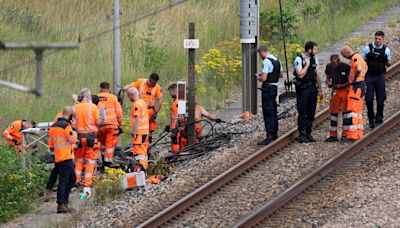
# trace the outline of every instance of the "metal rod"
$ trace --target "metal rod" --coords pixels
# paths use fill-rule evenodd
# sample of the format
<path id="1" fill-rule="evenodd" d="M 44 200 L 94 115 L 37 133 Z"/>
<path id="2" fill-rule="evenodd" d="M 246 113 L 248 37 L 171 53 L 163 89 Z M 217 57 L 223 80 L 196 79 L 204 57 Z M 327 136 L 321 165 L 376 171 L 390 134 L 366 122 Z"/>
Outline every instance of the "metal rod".
<path id="1" fill-rule="evenodd" d="M 283 16 L 281 0 L 279 0 L 280 16 L 281 27 L 282 37 L 284 50 L 285 64 L 287 77 L 287 81 L 289 84 L 290 80 L 289 75 L 287 55 L 286 46 L 285 32 L 284 27 Z M 288 86 L 285 85 L 285 89 L 287 93 L 288 91 L 288 90 L 292 91 L 292 89 L 291 85 L 288 84 Z"/>
<path id="2" fill-rule="evenodd" d="M 113 86 L 114 94 L 118 94 L 118 93 L 121 88 L 121 63 L 120 59 L 121 53 L 120 55 L 121 50 L 120 45 L 120 9 L 119 0 L 114 0 L 114 24 L 113 51 L 114 54 L 113 59 Z"/>
<path id="3" fill-rule="evenodd" d="M 43 53 L 44 49 L 35 49 L 36 70 L 35 77 L 35 88 L 33 91 L 34 94 L 39 97 L 42 93 L 42 77 L 43 79 L 42 65 Z"/>

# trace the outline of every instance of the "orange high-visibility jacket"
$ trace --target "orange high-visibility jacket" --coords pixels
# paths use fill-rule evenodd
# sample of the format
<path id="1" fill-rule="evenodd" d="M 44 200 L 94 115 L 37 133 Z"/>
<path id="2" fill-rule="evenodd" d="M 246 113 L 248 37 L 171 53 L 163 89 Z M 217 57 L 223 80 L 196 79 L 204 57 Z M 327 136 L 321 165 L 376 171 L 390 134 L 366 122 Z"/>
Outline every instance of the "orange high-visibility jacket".
<path id="1" fill-rule="evenodd" d="M 149 124 L 148 111 L 146 103 L 143 99 L 139 99 L 139 100 L 134 102 L 132 106 L 131 113 L 130 118 L 131 116 L 131 120 L 132 134 L 141 135 L 148 135 L 149 133 Z M 139 118 L 139 125 L 136 132 L 133 132 L 134 126 L 134 119 L 135 117 Z"/>
<path id="2" fill-rule="evenodd" d="M 19 120 L 12 122 L 8 127 L 2 134 L 2 137 L 6 138 L 9 136 L 10 136 L 14 139 L 18 140 L 20 143 L 22 140 L 22 136 L 23 136 L 21 131 L 22 129 L 22 122 L 25 120 Z"/>
<path id="3" fill-rule="evenodd" d="M 77 140 L 77 134 L 73 130 L 71 124 L 67 120 L 63 118 L 59 118 L 50 128 L 49 133 L 49 139 L 48 141 L 49 149 L 54 151 L 55 162 L 58 163 L 63 161 L 72 159 L 74 158 L 73 151 L 73 144 L 75 144 Z"/>
<path id="4" fill-rule="evenodd" d="M 75 127 L 78 133 L 82 134 L 96 132 L 98 131 L 97 126 L 97 121 L 100 117 L 99 111 L 97 106 L 90 102 L 82 102 L 80 103 L 75 105 L 76 117 L 76 123 Z"/>
<path id="5" fill-rule="evenodd" d="M 52 121 L 53 123 L 57 122 L 58 118 L 64 117 L 63 116 L 62 112 L 58 112 L 55 117 L 54 117 Z"/>
<path id="6" fill-rule="evenodd" d="M 355 79 L 354 78 L 355 82 L 364 81 L 365 75 L 367 71 L 367 64 L 363 57 L 359 54 L 354 54 L 351 59 L 351 72 L 353 72 L 353 75 L 356 70 L 356 66 L 359 65 L 360 65 L 362 70 L 361 71 L 360 75 L 356 78 Z M 351 79 L 349 77 L 349 82 L 352 83 Z"/>
<path id="7" fill-rule="evenodd" d="M 118 98 L 114 95 L 110 93 L 106 92 L 102 92 L 98 94 L 98 96 L 100 101 L 99 104 L 103 106 L 105 110 L 105 116 L 104 123 L 107 124 L 119 125 L 120 127 L 122 124 L 122 111 L 120 103 L 118 102 Z"/>
<path id="8" fill-rule="evenodd" d="M 138 89 L 141 100 L 142 98 L 147 104 L 148 108 L 154 108 L 155 104 L 155 100 L 162 97 L 162 92 L 161 88 L 158 83 L 153 87 L 148 87 L 146 81 L 147 83 L 147 79 L 141 78 L 136 81 L 132 83 L 132 87 L 134 87 Z"/>
<path id="9" fill-rule="evenodd" d="M 170 128 L 171 130 L 176 128 L 177 126 L 178 110 L 178 99 L 176 98 L 174 98 L 171 106 L 170 121 Z"/>

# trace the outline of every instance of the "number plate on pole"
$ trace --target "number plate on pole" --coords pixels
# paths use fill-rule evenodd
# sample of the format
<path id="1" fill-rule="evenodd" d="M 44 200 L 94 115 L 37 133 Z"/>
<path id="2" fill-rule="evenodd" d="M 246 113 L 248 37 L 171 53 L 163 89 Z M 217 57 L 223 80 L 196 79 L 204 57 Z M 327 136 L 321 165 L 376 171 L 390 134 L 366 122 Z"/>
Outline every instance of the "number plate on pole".
<path id="1" fill-rule="evenodd" d="M 184 39 L 184 48 L 187 49 L 198 49 L 199 47 L 199 39 Z"/>

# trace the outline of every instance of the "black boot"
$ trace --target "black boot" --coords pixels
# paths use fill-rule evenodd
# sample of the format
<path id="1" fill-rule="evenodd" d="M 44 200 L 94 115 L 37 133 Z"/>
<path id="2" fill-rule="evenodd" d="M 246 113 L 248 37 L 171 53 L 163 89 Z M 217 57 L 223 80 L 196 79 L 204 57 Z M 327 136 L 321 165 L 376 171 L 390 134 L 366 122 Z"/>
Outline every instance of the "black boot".
<path id="1" fill-rule="evenodd" d="M 268 135 L 265 140 L 258 142 L 257 145 L 267 145 L 271 143 L 274 139 L 277 139 L 273 137 L 275 136 L 269 135 Z"/>
<path id="2" fill-rule="evenodd" d="M 308 140 L 308 142 L 316 142 L 316 141 L 311 134 L 311 130 L 307 130 L 306 132 L 306 136 Z"/>
<path id="3" fill-rule="evenodd" d="M 331 136 L 324 141 L 328 142 L 338 142 L 339 141 L 337 137 L 336 137 Z"/>
<path id="4" fill-rule="evenodd" d="M 57 213 L 74 213 L 75 211 L 75 210 L 71 208 L 71 209 L 67 207 L 68 206 L 64 203 L 59 203 L 57 209 Z"/>
<path id="5" fill-rule="evenodd" d="M 307 136 L 305 132 L 306 131 L 299 131 L 300 135 L 298 138 L 298 142 L 301 143 L 308 143 L 309 141 Z"/>

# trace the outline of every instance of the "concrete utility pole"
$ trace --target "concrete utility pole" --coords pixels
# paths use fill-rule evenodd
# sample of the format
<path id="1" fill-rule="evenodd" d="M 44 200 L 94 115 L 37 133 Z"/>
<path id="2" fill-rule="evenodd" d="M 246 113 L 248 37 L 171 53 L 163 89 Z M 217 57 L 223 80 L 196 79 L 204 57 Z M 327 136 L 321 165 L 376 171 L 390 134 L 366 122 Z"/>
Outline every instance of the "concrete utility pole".
<path id="1" fill-rule="evenodd" d="M 195 48 L 191 47 L 188 52 L 188 107 L 189 105 L 188 112 L 188 120 L 187 122 L 189 123 L 188 128 L 188 145 L 194 145 L 196 140 L 195 129 Z M 191 40 L 195 39 L 195 25 L 192 21 L 189 25 L 189 40 Z"/>
<path id="2" fill-rule="evenodd" d="M 242 44 L 242 61 L 243 73 L 242 96 L 243 113 L 248 112 L 255 114 L 257 114 L 258 107 L 257 98 L 257 80 L 255 76 L 257 72 L 257 55 L 259 23 L 259 7 L 258 0 L 240 0 L 240 40 Z"/>
<path id="3" fill-rule="evenodd" d="M 118 94 L 118 93 L 121 88 L 121 62 L 120 57 L 121 53 L 120 44 L 120 9 L 119 0 L 114 0 L 114 26 L 113 47 L 113 88 L 114 94 Z"/>
<path id="4" fill-rule="evenodd" d="M 31 88 L 20 85 L 16 83 L 9 82 L 4 80 L 0 80 L 0 85 L 24 92 L 32 93 L 39 97 L 42 93 L 42 78 L 43 80 L 42 66 L 43 54 L 46 49 L 71 49 L 78 48 L 79 44 L 69 43 L 38 44 L 32 43 L 4 43 L 0 41 L 0 49 L 8 50 L 13 49 L 21 50 L 26 49 L 32 49 L 35 53 L 36 66 L 35 81 L 35 88 Z"/>

